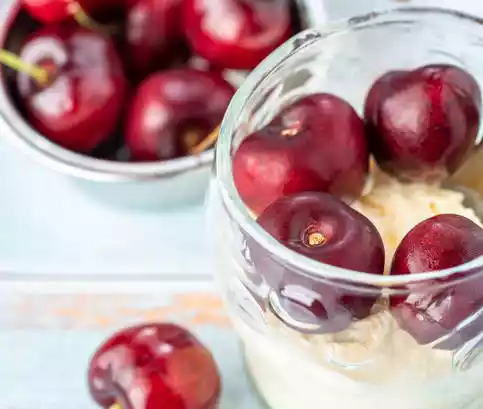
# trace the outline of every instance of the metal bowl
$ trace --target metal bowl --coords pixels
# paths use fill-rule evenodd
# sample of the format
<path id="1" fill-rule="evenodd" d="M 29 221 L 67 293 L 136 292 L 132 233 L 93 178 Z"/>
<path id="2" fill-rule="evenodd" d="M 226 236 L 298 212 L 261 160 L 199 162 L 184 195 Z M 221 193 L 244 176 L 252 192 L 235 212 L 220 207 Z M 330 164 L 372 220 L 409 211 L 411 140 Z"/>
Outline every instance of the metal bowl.
<path id="1" fill-rule="evenodd" d="M 158 209 L 161 207 L 194 203 L 202 199 L 208 183 L 213 155 L 212 149 L 195 156 L 190 156 L 162 162 L 140 163 L 117 162 L 85 156 L 65 149 L 51 142 L 29 126 L 18 109 L 11 91 L 14 73 L 5 67 L 0 83 L 0 134 L 25 153 L 51 169 L 71 178 L 72 182 L 101 199 L 106 199 L 115 204 L 137 207 Z M 0 47 L 18 52 L 26 35 L 36 28 L 36 24 L 21 8 L 16 0 L 1 0 L 0 5 Z M 305 16 L 307 8 L 297 6 Z"/>

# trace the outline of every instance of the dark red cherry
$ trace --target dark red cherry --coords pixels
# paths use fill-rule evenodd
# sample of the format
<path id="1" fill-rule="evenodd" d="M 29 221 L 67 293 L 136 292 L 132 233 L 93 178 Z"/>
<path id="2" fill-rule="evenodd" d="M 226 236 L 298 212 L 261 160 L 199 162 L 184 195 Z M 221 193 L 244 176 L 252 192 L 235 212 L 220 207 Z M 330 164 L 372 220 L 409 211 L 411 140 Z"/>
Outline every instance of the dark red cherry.
<path id="1" fill-rule="evenodd" d="M 393 311 L 402 328 L 408 332 L 422 345 L 447 337 L 457 327 L 483 307 L 483 277 L 479 269 L 464 269 L 444 279 L 416 282 L 408 287 L 409 294 L 392 297 Z M 443 214 L 428 219 L 415 226 L 403 239 L 396 251 L 392 262 L 391 275 L 404 275 L 443 270 L 459 266 L 483 255 L 483 229 L 472 221 L 462 216 L 450 214 Z M 475 316 L 476 321 L 463 326 L 442 343 L 443 348 L 453 348 L 470 339 L 480 331 L 483 321 Z"/>
<path id="2" fill-rule="evenodd" d="M 368 169 L 369 157 L 363 122 L 351 106 L 345 101 L 331 94 L 316 94 L 304 97 L 281 111 L 268 125 L 248 136 L 241 144 L 235 153 L 233 160 L 233 170 L 235 183 L 241 197 L 249 208 L 258 214 L 274 201 L 287 195 L 305 191 L 324 191 L 340 197 L 351 199 L 359 196 L 363 190 Z"/>
<path id="3" fill-rule="evenodd" d="M 371 150 L 382 169 L 404 180 L 417 180 L 430 181 L 442 179 L 454 173 L 463 163 L 474 146 L 479 127 L 481 99 L 480 89 L 475 79 L 463 69 L 449 65 L 429 65 L 413 71 L 392 71 L 384 75 L 375 82 L 368 95 L 365 105 L 365 118 Z"/>
<path id="4" fill-rule="evenodd" d="M 125 1 L 123 0 L 23 0 L 23 4 L 31 16 L 40 22 L 47 24 L 56 23 L 73 17 L 79 5 L 83 12 L 90 14 L 100 10 L 104 10 L 113 7 L 122 7 Z"/>
<path id="5" fill-rule="evenodd" d="M 292 35 L 290 1 L 284 0 L 186 0 L 184 10 L 184 29 L 189 42 L 196 53 L 205 58 L 213 64 L 222 68 L 237 69 L 252 69 L 274 50 Z"/>
<path id="6" fill-rule="evenodd" d="M 314 260 L 320 262 L 320 277 L 309 277 L 277 261 L 276 257 L 252 242 L 250 246 L 250 254 L 257 271 L 277 294 L 278 307 L 284 312 L 279 317 L 287 316 L 286 323 L 299 329 L 307 324 L 314 327 L 313 332 L 335 332 L 345 329 L 355 319 L 361 319 L 368 316 L 379 294 L 378 290 L 354 284 L 350 287 L 342 280 L 334 280 L 324 279 L 324 270 L 333 266 L 373 274 L 382 275 L 384 271 L 385 254 L 382 239 L 374 225 L 364 216 L 333 196 L 324 193 L 306 192 L 279 199 L 270 205 L 258 218 L 258 223 L 271 235 L 287 248 Z M 303 323 L 300 327 L 293 323 Z"/>
<path id="7" fill-rule="evenodd" d="M 127 119 L 126 132 L 126 142 L 134 161 L 150 161 L 165 160 L 183 156 L 189 154 L 191 149 L 200 142 L 215 129 L 222 119 L 229 102 L 235 91 L 233 87 L 222 78 L 220 74 L 185 68 L 166 71 L 154 74 L 144 81 L 139 87 L 135 96 Z"/>
<path id="8" fill-rule="evenodd" d="M 17 73 L 17 84 L 20 97 L 25 107 L 29 123 L 40 133 L 52 141 L 66 148 L 79 152 L 88 152 L 107 139 L 115 128 L 125 103 L 127 85 L 120 59 L 111 41 L 98 33 L 82 28 L 73 23 L 43 27 L 31 36 L 21 49 L 20 58 L 25 62 L 42 66 L 51 73 L 51 81 L 44 86 L 37 83 L 24 73 Z"/>
<path id="9" fill-rule="evenodd" d="M 123 409 L 212 409 L 216 408 L 220 392 L 220 380 L 215 362 L 209 351 L 187 330 L 173 324 L 159 323 L 151 323 L 120 330 L 101 345 L 90 362 L 88 373 L 88 383 L 91 396 L 101 406 L 107 409 L 116 403 Z"/>
<path id="10" fill-rule="evenodd" d="M 184 44 L 183 31 L 181 19 L 182 0 L 129 0 L 125 29 L 127 59 L 130 63 L 130 69 L 138 79 L 159 69 L 169 67 L 175 59 L 183 60 L 187 59 L 189 55 Z"/>

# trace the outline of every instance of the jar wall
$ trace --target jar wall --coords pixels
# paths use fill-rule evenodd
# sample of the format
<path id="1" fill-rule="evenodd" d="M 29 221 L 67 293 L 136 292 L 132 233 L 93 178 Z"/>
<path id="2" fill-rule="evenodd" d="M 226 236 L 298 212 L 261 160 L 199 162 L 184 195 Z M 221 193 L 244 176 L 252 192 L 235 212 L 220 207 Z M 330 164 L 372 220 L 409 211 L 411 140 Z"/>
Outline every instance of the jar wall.
<path id="1" fill-rule="evenodd" d="M 414 10 L 370 15 L 333 25 L 326 31 L 310 30 L 300 34 L 279 49 L 251 76 L 232 102 L 224 122 L 208 199 L 209 224 L 217 270 L 216 276 L 222 288 L 236 328 L 244 344 L 248 367 L 260 392 L 270 406 L 279 409 L 293 409 L 301 407 L 370 407 L 389 404 L 396 408 L 483 408 L 483 398 L 479 381 L 483 373 L 483 360 L 479 358 L 483 335 L 483 295 L 483 279 L 479 261 L 439 280 L 417 280 L 400 285 L 374 280 L 370 284 L 335 274 L 332 267 L 320 263 L 316 277 L 311 269 L 303 269 L 282 246 L 274 253 L 250 233 L 256 221 L 241 217 L 232 189 L 230 167 L 226 165 L 244 137 L 269 122 L 278 111 L 298 98 L 317 92 L 332 93 L 347 100 L 361 116 L 365 97 L 371 84 L 381 75 L 389 70 L 412 69 L 429 63 L 452 64 L 467 69 L 482 86 L 483 54 L 480 49 L 483 42 L 483 31 L 475 20 L 446 12 Z M 474 163 L 481 152 L 476 145 L 472 157 L 461 171 L 441 187 L 450 194 L 470 188 L 473 195 L 469 200 L 466 192 L 455 198 L 463 208 L 472 207 L 471 214 L 481 222 L 477 204 L 479 200 L 477 191 L 483 192 Z M 430 300 L 429 305 L 444 305 L 461 296 L 472 305 L 464 314 L 459 308 L 444 325 L 434 326 L 430 314 L 417 309 L 411 300 Z M 427 217 L 423 212 L 418 216 L 422 220 Z"/>
<path id="2" fill-rule="evenodd" d="M 333 408 L 390 404 L 396 408 L 480 408 L 483 403 L 480 380 L 483 375 L 483 360 L 480 354 L 483 325 L 479 310 L 460 328 L 454 328 L 429 344 L 421 344 L 398 323 L 398 309 L 392 309 L 386 292 L 394 291 L 401 296 L 407 296 L 407 290 L 382 288 L 343 283 L 323 277 L 323 267 L 320 278 L 308 278 L 307 274 L 269 254 L 272 271 L 258 272 L 250 251 L 255 242 L 228 213 L 213 181 L 209 197 L 209 217 L 212 243 L 216 262 L 216 276 L 228 307 L 234 326 L 242 341 L 245 350 L 247 366 L 261 394 L 272 408 L 295 409 L 301 405 L 321 406 Z M 360 319 L 351 314 L 354 304 L 344 302 L 350 298 L 364 301 L 372 307 Z M 447 282 L 448 287 L 481 286 L 482 276 L 475 271 L 475 277 L 458 284 L 455 279 Z M 420 293 L 439 293 L 445 289 L 432 282 L 418 283 Z M 278 269 L 288 272 L 281 281 L 269 284 L 265 278 Z M 325 313 L 317 316 L 317 307 L 329 310 L 330 319 Z M 419 290 L 413 290 L 412 296 L 417 296 Z"/>

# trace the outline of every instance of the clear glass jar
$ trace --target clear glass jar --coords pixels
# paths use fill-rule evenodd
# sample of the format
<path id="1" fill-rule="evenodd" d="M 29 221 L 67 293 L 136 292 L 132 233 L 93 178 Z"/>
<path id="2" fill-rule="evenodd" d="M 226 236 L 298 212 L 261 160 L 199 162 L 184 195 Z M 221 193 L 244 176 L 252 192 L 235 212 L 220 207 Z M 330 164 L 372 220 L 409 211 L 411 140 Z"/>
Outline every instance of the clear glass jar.
<path id="1" fill-rule="evenodd" d="M 208 201 L 208 214 L 217 266 L 217 278 L 221 285 L 236 329 L 243 343 L 248 369 L 259 391 L 270 407 L 278 409 L 321 408 L 327 409 L 372 408 L 389 404 L 392 409 L 463 408 L 483 408 L 483 359 L 478 359 L 483 342 L 483 258 L 450 270 L 403 276 L 379 276 L 337 268 L 308 259 L 284 247 L 260 227 L 237 193 L 232 176 L 232 155 L 243 138 L 266 123 L 288 102 L 315 92 L 330 92 L 348 100 L 361 115 L 364 98 L 371 84 L 387 70 L 415 68 L 430 63 L 449 63 L 466 68 L 483 86 L 483 26 L 480 20 L 454 11 L 429 8 L 405 8 L 379 13 L 374 13 L 331 24 L 319 30 L 309 30 L 297 35 L 277 50 L 252 73 L 233 99 L 222 125 Z M 440 294 L 447 294 L 442 299 L 451 304 L 471 300 L 472 308 L 451 326 L 418 338 L 417 333 L 435 330 L 418 312 L 410 312 L 413 328 L 402 328 L 397 319 L 398 310 L 391 307 L 390 297 L 419 297 L 437 304 Z M 483 152 L 475 149 L 474 155 L 448 185 L 467 194 L 456 193 L 449 187 L 439 190 L 442 195 L 456 194 L 456 204 L 466 211 L 470 203 L 479 205 L 473 190 L 483 193 Z M 394 217 L 404 225 L 428 217 L 406 201 Z M 373 306 L 368 317 L 356 319 L 348 312 L 354 299 Z M 312 313 L 317 305 L 326 311 L 325 319 Z M 452 211 L 450 203 L 443 212 Z M 265 259 L 263 265 L 253 261 Z"/>

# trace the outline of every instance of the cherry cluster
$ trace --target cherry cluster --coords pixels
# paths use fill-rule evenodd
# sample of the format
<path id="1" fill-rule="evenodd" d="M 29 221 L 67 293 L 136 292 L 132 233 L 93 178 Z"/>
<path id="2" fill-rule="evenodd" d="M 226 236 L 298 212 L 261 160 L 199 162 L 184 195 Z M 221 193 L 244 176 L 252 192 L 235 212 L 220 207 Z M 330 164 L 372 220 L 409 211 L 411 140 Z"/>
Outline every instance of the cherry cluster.
<path id="1" fill-rule="evenodd" d="M 23 9 L 39 24 L 24 40 L 17 55 L 2 49 L 0 61 L 16 70 L 13 88 L 21 110 L 30 125 L 49 140 L 72 151 L 106 159 L 137 161 L 159 161 L 197 154 L 211 147 L 216 139 L 219 124 L 237 85 L 227 80 L 233 72 L 250 70 L 300 28 L 292 0 L 23 0 Z"/>
<path id="2" fill-rule="evenodd" d="M 369 171 L 371 154 L 380 169 L 405 183 L 431 184 L 442 181 L 457 171 L 477 147 L 481 106 L 481 94 L 477 81 L 463 69 L 452 65 L 434 64 L 407 71 L 390 71 L 377 79 L 367 93 L 362 118 L 348 102 L 333 94 L 319 93 L 305 96 L 285 107 L 266 125 L 245 138 L 233 156 L 233 171 L 235 184 L 241 197 L 249 208 L 258 215 L 258 223 L 271 235 L 290 250 L 322 263 L 320 279 L 301 274 L 288 265 L 282 265 L 256 243 L 251 243 L 250 252 L 256 270 L 278 295 L 277 305 L 315 332 L 335 332 L 347 328 L 352 321 L 368 317 L 381 294 L 379 289 L 344 281 L 322 280 L 326 265 L 377 275 L 384 275 L 385 253 L 383 240 L 373 223 L 346 203 L 361 197 Z M 399 290 L 391 300 L 392 311 L 402 327 L 422 344 L 437 342 L 441 348 L 454 348 L 475 335 L 483 325 L 479 312 L 483 305 L 483 278 L 480 271 L 466 269 L 438 280 L 421 280 Z M 440 214 L 417 225 L 405 236 L 396 251 L 389 274 L 404 275 L 444 270 L 462 265 L 483 255 L 483 229 L 471 220 L 457 214 Z"/>

